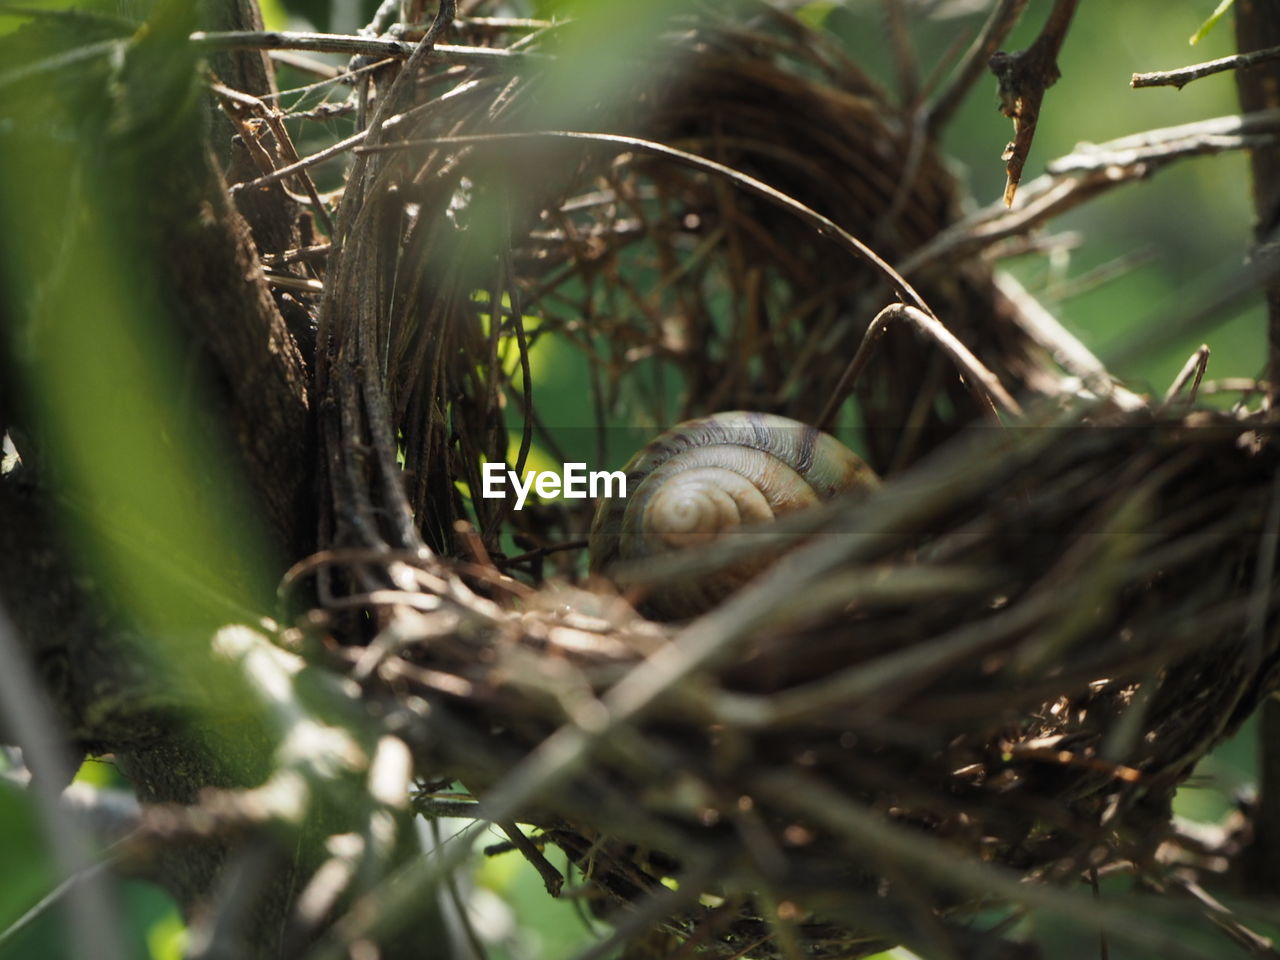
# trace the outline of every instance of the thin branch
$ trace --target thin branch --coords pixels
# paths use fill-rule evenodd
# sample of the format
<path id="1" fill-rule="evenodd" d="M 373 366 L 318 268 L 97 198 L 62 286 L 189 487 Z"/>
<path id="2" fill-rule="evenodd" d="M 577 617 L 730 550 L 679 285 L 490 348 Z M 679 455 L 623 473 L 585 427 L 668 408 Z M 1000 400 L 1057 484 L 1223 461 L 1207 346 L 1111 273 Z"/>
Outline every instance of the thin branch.
<path id="1" fill-rule="evenodd" d="M 912 116 L 907 148 L 902 166 L 902 172 L 895 189 L 895 193 L 888 209 L 878 222 L 875 238 L 878 243 L 893 235 L 901 215 L 913 193 L 926 150 L 930 142 L 927 127 L 928 118 L 922 109 L 917 109 Z"/>
<path id="2" fill-rule="evenodd" d="M 507 293 L 511 308 L 512 325 L 515 331 L 522 382 L 522 409 L 532 411 L 534 406 L 532 373 L 529 355 L 529 344 L 525 326 L 519 286 L 514 280 L 511 251 L 509 242 L 502 254 L 502 273 L 506 283 Z M 522 424 L 521 441 L 517 457 L 516 470 L 519 475 L 523 473 L 532 444 L 532 417 L 525 417 Z M 511 237 L 510 206 L 505 207 L 506 220 L 504 236 Z"/>
<path id="3" fill-rule="evenodd" d="M 541 547 L 510 557 L 499 557 L 495 559 L 495 565 L 503 569 L 537 559 L 541 559 L 552 554 L 565 551 L 585 549 L 589 541 L 585 539 L 576 539 Z"/>
<path id="4" fill-rule="evenodd" d="M 19 935 L 36 921 L 50 913 L 55 908 L 60 907 L 78 891 L 80 887 L 92 883 L 104 883 L 103 877 L 112 864 L 106 859 L 90 865 L 79 872 L 64 879 L 48 893 L 0 932 L 0 951 L 12 944 Z"/>
<path id="5" fill-rule="evenodd" d="M 315 53 L 333 53 L 383 58 L 408 59 L 418 47 L 419 43 L 360 36 L 289 31 L 201 31 L 191 34 L 190 41 L 201 50 L 244 49 L 291 50 Z M 510 68 L 549 63 L 553 58 L 543 53 L 497 48 L 435 44 L 433 50 L 444 62 L 476 66 L 499 66 Z"/>
<path id="6" fill-rule="evenodd" d="M 468 948 L 469 960 L 489 960 L 489 955 L 473 921 L 472 914 L 460 888 L 458 875 L 459 871 L 452 871 L 444 877 L 444 891 L 446 899 Z M 431 820 L 428 825 L 431 841 L 431 849 L 438 849 L 444 841 L 438 820 Z"/>
<path id="7" fill-rule="evenodd" d="M 1250 378 L 1232 377 L 1220 378 L 1222 379 L 1203 381 L 1199 392 L 1203 395 L 1214 395 L 1226 393 L 1240 393 L 1244 394 L 1267 393 L 1271 386 L 1266 381 Z"/>
<path id="8" fill-rule="evenodd" d="M 314 279 L 295 277 L 291 275 L 279 275 L 264 271 L 264 278 L 273 289 L 283 289 L 308 294 L 319 295 L 324 293 L 324 286 L 322 282 Z"/>
<path id="9" fill-rule="evenodd" d="M 929 111 L 928 124 L 930 130 L 936 132 L 947 124 L 956 110 L 985 72 L 991 59 L 1021 17 L 1029 0 L 1001 0 L 993 9 L 981 32 L 969 49 L 962 64 L 956 73 L 955 78 Z"/>
<path id="10" fill-rule="evenodd" d="M 479 803 L 472 799 L 463 799 L 458 796 L 443 797 L 432 794 L 416 794 L 411 796 L 410 802 L 414 812 L 425 819 L 432 819 L 444 817 L 478 820 Z"/>
<path id="11" fill-rule="evenodd" d="M 1066 276 L 1066 257 L 1061 264 L 1051 261 L 1049 275 L 1045 281 L 1044 299 L 1060 304 L 1072 299 L 1080 297 L 1113 282 L 1157 261 L 1158 255 L 1154 245 L 1135 247 L 1111 259 L 1071 277 Z M 1056 250 L 1051 249 L 1047 251 L 1051 257 Z M 1066 253 L 1068 248 L 1057 248 Z"/>
<path id="12" fill-rule="evenodd" d="M 1106 362 L 1111 369 L 1124 369 L 1136 362 L 1191 336 L 1203 335 L 1209 329 L 1224 322 L 1232 316 L 1231 312 L 1257 295 L 1257 284 L 1266 277 L 1272 267 L 1256 260 L 1215 281 L 1205 289 L 1184 297 L 1174 309 L 1160 309 L 1158 326 L 1148 322 L 1134 325 L 1133 332 L 1119 339 L 1105 351 Z"/>
<path id="13" fill-rule="evenodd" d="M 1015 322 L 1065 370 L 1079 379 L 1084 387 L 1099 396 L 1107 398 L 1122 410 L 1131 411 L 1146 408 L 1146 402 L 1139 396 L 1119 385 L 1096 356 L 1064 326 L 1010 274 L 998 270 L 994 278 L 997 291 L 1014 306 Z"/>
<path id="14" fill-rule="evenodd" d="M 370 131 L 366 128 L 294 163 L 277 168 L 272 172 L 252 180 L 234 184 L 229 187 L 229 191 L 232 195 L 243 190 L 256 189 L 280 181 L 350 150 L 362 143 Z"/>
<path id="15" fill-rule="evenodd" d="M 1048 163 L 1048 173 L 1023 186 L 1021 206 L 1011 211 L 1001 202 L 992 203 L 941 233 L 900 262 L 896 268 L 905 276 L 917 275 L 923 268 L 969 256 L 1007 237 L 1020 235 L 1116 186 L 1144 178 L 1163 165 L 1187 157 L 1251 147 L 1264 140 L 1270 144 L 1280 139 L 1280 110 L 1265 110 L 1240 116 L 1232 115 L 1143 132 L 1097 145 L 1082 145 L 1073 153 Z"/>
<path id="16" fill-rule="evenodd" d="M 324 242 L 302 247 L 289 249 L 276 253 L 265 253 L 261 255 L 262 261 L 266 266 L 279 266 L 297 262 L 314 261 L 323 261 L 327 259 L 332 249 L 330 243 Z"/>
<path id="17" fill-rule="evenodd" d="M 508 837 L 514 846 L 534 868 L 542 879 L 547 892 L 552 898 L 558 898 L 564 883 L 564 877 L 546 858 L 538 847 L 520 828 L 513 820 L 505 820 L 496 824 Z"/>
<path id="18" fill-rule="evenodd" d="M 0 73 L 0 88 L 47 73 L 59 72 L 68 67 L 84 61 L 109 56 L 126 47 L 129 41 L 125 39 L 111 39 L 82 46 L 5 71 Z"/>
<path id="19" fill-rule="evenodd" d="M 906 18 L 903 0 L 882 0 L 889 37 L 898 69 L 901 103 L 908 109 L 914 108 L 918 102 L 920 86 L 919 66 Z"/>
<path id="20" fill-rule="evenodd" d="M 1232 940 L 1248 952 L 1256 956 L 1277 957 L 1273 941 L 1244 925 L 1235 915 L 1232 910 L 1219 901 L 1194 880 L 1175 871 L 1171 871 L 1167 877 L 1173 891 L 1181 891 L 1201 906 L 1203 916 L 1220 929 Z"/>
<path id="21" fill-rule="evenodd" d="M 273 50 L 268 53 L 269 58 L 274 62 L 304 73 L 309 73 L 322 78 L 317 84 L 330 83 L 344 76 L 354 75 L 357 71 L 350 71 L 316 59 L 284 50 Z M 265 99 L 273 99 L 281 93 L 263 95 Z M 287 93 L 292 91 L 281 91 Z"/>
<path id="22" fill-rule="evenodd" d="M 286 31 L 198 31 L 190 35 L 190 42 L 201 50 L 258 49 L 265 50 L 290 50 L 317 53 L 332 53 L 407 60 L 418 47 L 418 43 L 359 36 Z M 432 50 L 443 62 L 475 66 L 498 66 L 509 69 L 549 63 L 554 58 L 538 52 L 497 48 L 436 44 Z M 56 72 L 80 62 L 108 56 L 131 43 L 127 37 L 92 43 L 0 73 L 0 88 L 46 73 Z"/>
<path id="23" fill-rule="evenodd" d="M 1007 181 L 1004 196 L 1005 206 L 1011 206 L 1022 176 L 1022 172 L 1033 142 L 1042 102 L 1046 92 L 1060 77 L 1057 58 L 1074 15 L 1079 0 L 1055 0 L 1055 5 L 1039 36 L 1027 49 L 1014 54 L 997 53 L 991 57 L 990 67 L 998 79 L 1002 113 L 1014 122 L 1014 140 L 1008 144 L 1002 156 L 1006 163 Z"/>
<path id="24" fill-rule="evenodd" d="M 381 0 L 370 21 L 367 25 L 359 30 L 361 36 L 378 36 L 390 29 L 396 18 L 403 9 L 401 0 Z"/>
<path id="25" fill-rule="evenodd" d="M 489 16 L 460 16 L 455 19 L 455 24 L 466 27 L 478 27 L 502 31 L 511 30 L 542 30 L 555 26 L 555 21 L 531 18 Z"/>
<path id="26" fill-rule="evenodd" d="M 117 30 L 122 36 L 127 36 L 136 31 L 139 25 L 136 21 L 128 18 L 80 8 L 62 9 L 49 9 L 19 4 L 8 4 L 0 3 L 0 15 L 23 17 L 39 20 L 61 21 L 60 26 L 81 27 L 88 24 Z"/>
<path id="27" fill-rule="evenodd" d="M 1044 175 L 1031 182 L 1022 192 L 1024 202 L 1016 209 L 1010 210 L 999 200 L 935 236 L 933 240 L 918 248 L 897 265 L 903 275 L 918 275 L 926 266 L 932 267 L 968 257 L 1001 240 L 1023 234 L 1034 227 L 1074 208 L 1119 184 L 1139 179 L 1146 174 L 1146 170 L 1110 167 L 1082 176 Z"/>
<path id="28" fill-rule="evenodd" d="M 1012 415 L 1020 416 L 1022 412 L 1020 405 L 1005 389 L 996 376 L 971 353 L 936 317 L 932 317 L 908 305 L 893 303 L 881 310 L 870 324 L 855 354 L 834 390 L 818 422 L 819 426 L 825 428 L 870 358 L 871 352 L 894 320 L 906 320 L 932 339 L 947 354 L 966 377 L 980 404 L 984 402 L 993 407 L 999 406 Z"/>
<path id="29" fill-rule="evenodd" d="M 320 89 L 333 86 L 339 82 L 353 83 L 356 79 L 396 62 L 394 58 L 373 59 L 354 69 L 331 68 L 327 69 L 329 65 L 289 51 L 270 51 L 269 56 L 273 60 L 288 64 L 298 70 L 319 75 L 321 79 L 301 86 L 277 91 L 261 95 L 262 101 L 277 101 L 283 97 L 301 95 Z M 287 115 L 292 119 L 309 114 L 291 109 Z M 333 109 L 343 105 L 338 103 L 322 103 L 316 110 L 326 107 Z M 292 106 L 296 107 L 301 101 L 300 97 Z"/>
<path id="30" fill-rule="evenodd" d="M 237 126 L 244 144 L 255 143 L 259 148 L 253 155 L 261 156 L 265 173 L 275 172 L 277 158 L 291 166 L 300 162 L 300 158 L 278 110 L 256 97 L 234 90 L 215 80 L 210 87 L 220 99 L 224 112 Z M 333 234 L 333 223 L 313 181 L 306 168 L 300 168 L 297 175 L 298 182 L 307 195 L 312 208 L 329 235 Z M 249 112 L 262 120 L 272 132 L 276 146 L 275 158 L 256 142 L 247 120 Z"/>
<path id="31" fill-rule="evenodd" d="M 1156 71 L 1144 73 L 1133 73 L 1131 80 L 1131 87 L 1136 88 L 1163 86 L 1173 86 L 1180 89 L 1189 82 L 1218 73 L 1233 70 L 1246 69 L 1255 65 L 1280 59 L 1280 45 L 1264 49 L 1225 57 L 1167 71 Z"/>
<path id="32" fill-rule="evenodd" d="M 69 815 L 59 798 L 62 788 L 72 780 L 75 770 L 57 732 L 60 728 L 5 610 L 0 608 L 0 693 L 0 719 L 22 747 L 28 767 L 35 771 L 30 788 L 37 801 L 35 807 L 46 836 L 51 857 L 67 885 L 71 934 L 77 955 L 102 957 L 106 960 L 125 957 L 118 917 L 107 888 L 90 855 L 91 844 L 86 832 Z"/>
<path id="33" fill-rule="evenodd" d="M 1210 354 L 1210 349 L 1206 344 L 1202 344 L 1189 358 L 1171 384 L 1163 399 L 1162 408 L 1168 407 L 1181 392 L 1189 380 L 1195 378 L 1187 399 L 1187 406 L 1193 405 L 1207 366 Z"/>
<path id="34" fill-rule="evenodd" d="M 1262 144 L 1274 144 L 1280 136 L 1280 109 L 1269 109 L 1241 115 L 1228 115 L 1122 137 L 1099 145 L 1081 144 L 1073 153 L 1050 162 L 1046 169 L 1053 174 L 1095 171 L 1111 167 L 1134 167 L 1138 165 L 1157 165 L 1181 158 L 1249 148 Z"/>

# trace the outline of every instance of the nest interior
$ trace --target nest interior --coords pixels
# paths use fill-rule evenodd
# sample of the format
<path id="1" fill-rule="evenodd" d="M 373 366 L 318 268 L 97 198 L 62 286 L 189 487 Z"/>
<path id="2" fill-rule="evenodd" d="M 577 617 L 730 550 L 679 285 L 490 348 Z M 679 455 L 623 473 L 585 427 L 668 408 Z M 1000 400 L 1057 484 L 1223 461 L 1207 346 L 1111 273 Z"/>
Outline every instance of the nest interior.
<path id="1" fill-rule="evenodd" d="M 534 443 L 554 452 L 565 442 L 539 413 L 540 385 L 526 359 L 547 338 L 578 356 L 600 444 L 620 425 L 666 424 L 708 411 L 752 408 L 816 423 L 878 311 L 895 298 L 883 275 L 783 203 L 649 145 L 672 146 L 762 182 L 859 237 L 889 263 L 903 263 L 959 220 L 964 197 L 925 129 L 827 41 L 784 13 L 759 3 L 702 3 L 679 15 L 643 54 L 626 97 L 581 102 L 573 117 L 547 113 L 547 75 L 443 67 L 376 75 L 377 110 L 401 117 L 372 136 L 349 176 L 326 280 L 318 353 L 324 490 L 322 545 L 341 561 L 323 570 L 320 594 L 336 618 L 358 601 L 376 658 L 336 646 L 326 655 L 358 666 L 370 690 L 426 706 L 414 738 L 423 781 L 459 779 L 488 805 L 564 849 L 608 905 L 628 902 L 619 929 L 659 929 L 727 955 L 777 955 L 795 937 L 811 955 L 854 956 L 897 943 L 965 936 L 979 904 L 1032 897 L 1021 878 L 1065 882 L 1122 861 L 1155 871 L 1175 787 L 1277 684 L 1274 570 L 1263 549 L 1276 524 L 1276 439 L 1262 412 L 1123 402 L 1107 391 L 1085 391 L 1053 361 L 980 252 L 920 261 L 908 277 L 936 315 L 1029 412 L 995 419 L 937 344 L 905 326 L 887 332 L 842 410 L 886 484 L 866 502 L 828 504 L 781 538 L 825 530 L 722 606 L 688 625 L 650 624 L 609 592 L 582 586 L 587 509 L 561 503 L 522 511 L 474 498 L 486 460 L 520 466 Z M 727 559 L 714 553 L 677 562 L 652 577 L 702 575 Z M 568 26 L 521 44 L 561 55 L 575 42 Z M 564 136 L 567 129 L 627 140 Z"/>

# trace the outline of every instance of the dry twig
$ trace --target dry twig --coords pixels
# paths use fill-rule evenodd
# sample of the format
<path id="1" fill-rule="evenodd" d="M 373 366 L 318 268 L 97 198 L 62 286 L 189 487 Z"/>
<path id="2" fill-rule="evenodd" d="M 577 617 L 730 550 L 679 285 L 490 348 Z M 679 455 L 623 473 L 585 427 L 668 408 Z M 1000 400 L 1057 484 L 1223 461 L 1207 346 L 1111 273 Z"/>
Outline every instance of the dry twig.
<path id="1" fill-rule="evenodd" d="M 1156 71 L 1144 73 L 1134 73 L 1131 80 L 1131 87 L 1138 88 L 1161 86 L 1173 86 L 1180 89 L 1189 82 L 1224 71 L 1245 69 L 1263 63 L 1267 63 L 1280 58 L 1280 47 L 1271 47 L 1265 49 L 1221 58 L 1167 71 Z"/>
<path id="2" fill-rule="evenodd" d="M 1060 78 L 1057 59 L 1079 0 L 1055 0 L 1055 4 L 1040 34 L 1029 48 L 1014 54 L 995 53 L 991 58 L 990 66 L 998 81 L 1002 113 L 1014 121 L 1014 139 L 1006 148 L 1002 157 L 1006 162 L 1007 180 L 1004 196 L 1006 207 L 1012 205 L 1034 137 L 1044 93 Z"/>

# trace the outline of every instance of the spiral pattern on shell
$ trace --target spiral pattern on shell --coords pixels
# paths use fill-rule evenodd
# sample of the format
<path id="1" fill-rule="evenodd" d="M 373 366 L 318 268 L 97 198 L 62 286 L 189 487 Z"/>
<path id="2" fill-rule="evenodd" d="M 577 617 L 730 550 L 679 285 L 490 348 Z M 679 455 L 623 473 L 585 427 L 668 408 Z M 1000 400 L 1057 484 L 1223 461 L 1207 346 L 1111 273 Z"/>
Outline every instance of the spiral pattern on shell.
<path id="1" fill-rule="evenodd" d="M 679 548 L 703 544 L 745 526 L 767 522 L 779 516 L 820 503 L 845 490 L 873 488 L 879 482 L 870 467 L 835 438 L 811 426 L 777 415 L 734 410 L 683 423 L 665 432 L 639 451 L 625 466 L 628 497 L 603 500 L 596 511 L 589 538 L 591 572 L 607 573 L 612 566 Z M 711 576 L 659 586 L 645 599 L 643 610 L 656 618 L 690 617 L 709 609 L 768 565 L 772 557 L 752 559 Z"/>

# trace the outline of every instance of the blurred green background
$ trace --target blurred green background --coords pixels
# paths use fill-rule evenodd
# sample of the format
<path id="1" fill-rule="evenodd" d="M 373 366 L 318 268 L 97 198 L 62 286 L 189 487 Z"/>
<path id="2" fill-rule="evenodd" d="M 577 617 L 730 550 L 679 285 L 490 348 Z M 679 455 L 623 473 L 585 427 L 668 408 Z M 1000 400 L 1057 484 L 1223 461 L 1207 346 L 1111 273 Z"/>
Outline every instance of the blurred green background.
<path id="1" fill-rule="evenodd" d="M 1079 231 L 1084 243 L 1061 257 L 1022 257 L 1006 265 L 1104 360 L 1119 360 L 1112 369 L 1137 390 L 1162 392 L 1201 341 L 1213 348 L 1208 377 L 1261 376 L 1264 353 L 1264 313 L 1257 296 L 1214 313 L 1210 323 L 1143 350 L 1131 350 L 1134 330 L 1161 330 L 1219 292 L 1240 269 L 1252 240 L 1247 160 L 1236 154 L 1185 161 L 1141 183 L 1121 188 L 1051 224 L 1052 232 Z M 1037 176 L 1047 160 L 1071 152 L 1075 145 L 1236 112 L 1234 79 L 1228 72 L 1183 88 L 1129 89 L 1132 72 L 1169 68 L 1233 52 L 1232 24 L 1228 18 L 1193 49 L 1187 40 L 1216 5 L 1214 0 L 1128 0 L 1110 4 L 1082 4 L 1060 60 L 1063 78 L 1047 96 L 1025 178 Z M 597 936 L 572 905 L 548 899 L 536 874 L 517 854 L 478 859 L 463 889 L 495 959 L 570 957 Z M 27 794 L 0 780 L 0 930 L 9 927 L 56 883 Z M 999 155 L 1010 135 L 1010 123 L 995 110 L 994 80 L 984 79 L 948 129 L 945 142 L 979 206 L 999 200 L 1005 179 Z M 897 68 L 888 55 L 881 0 L 790 4 L 803 19 L 827 31 L 891 91 Z M 1202 763 L 1195 778 L 1178 793 L 1177 812 L 1192 819 L 1217 821 L 1232 807 L 1232 794 L 1254 780 L 1256 745 L 1252 723 Z M 184 930 L 171 902 L 153 886 L 133 882 L 122 887 L 120 911 L 127 920 L 134 956 L 167 960 L 181 956 Z M 960 32 L 975 30 L 985 16 L 988 3 L 941 0 L 906 4 L 922 74 L 928 77 Z M 582 356 L 569 347 L 547 340 L 535 357 L 537 365 L 558 370 L 556 377 L 534 377 L 543 420 L 567 427 L 590 425 L 590 412 L 582 401 Z M 368 20 L 377 0 L 262 0 L 269 27 L 353 32 Z M 54 908 L 0 948 L 0 959 L 69 956 L 61 912 Z M 299 135 L 300 147 L 320 145 L 347 131 L 343 121 L 309 121 Z M 1008 46 L 1019 49 L 1035 37 L 1048 4 L 1034 4 Z M 88 762 L 80 777 L 103 786 L 123 786 L 108 763 Z M 511 15 L 544 15 L 552 5 L 540 2 L 509 3 Z M 1091 282 L 1114 264 L 1133 265 L 1103 284 Z M 0 14 L 0 33 L 25 21 Z M 72 4 L 29 0 L 23 6 L 54 8 Z M 308 79 L 284 71 L 282 87 Z"/>

